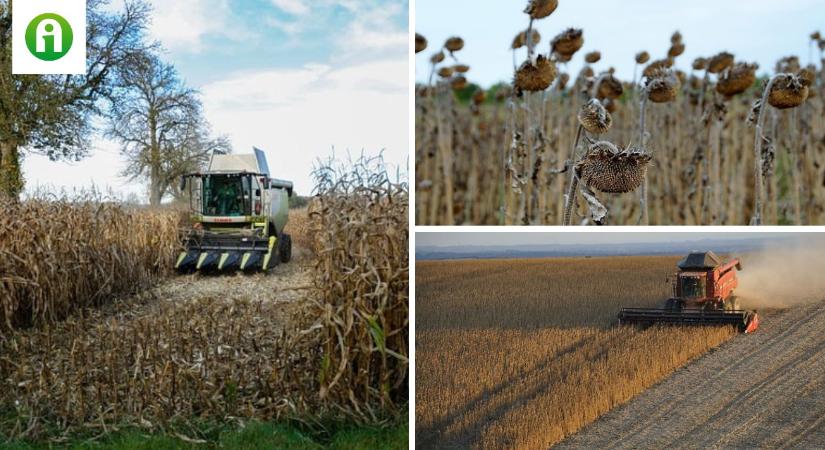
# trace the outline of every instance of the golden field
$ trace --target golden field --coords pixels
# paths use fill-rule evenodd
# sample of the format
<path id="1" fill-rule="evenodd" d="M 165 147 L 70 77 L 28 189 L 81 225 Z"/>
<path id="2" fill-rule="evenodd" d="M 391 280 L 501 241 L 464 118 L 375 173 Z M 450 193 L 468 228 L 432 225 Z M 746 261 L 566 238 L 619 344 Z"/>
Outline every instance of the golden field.
<path id="1" fill-rule="evenodd" d="M 654 256 L 647 257 L 567 258 L 500 260 L 422 261 L 416 265 L 416 441 L 418 448 L 548 448 L 657 382 L 687 362 L 731 337 L 734 331 L 727 328 L 635 328 L 615 326 L 615 315 L 621 306 L 656 306 L 670 293 L 666 278 L 673 270 L 678 257 Z"/>

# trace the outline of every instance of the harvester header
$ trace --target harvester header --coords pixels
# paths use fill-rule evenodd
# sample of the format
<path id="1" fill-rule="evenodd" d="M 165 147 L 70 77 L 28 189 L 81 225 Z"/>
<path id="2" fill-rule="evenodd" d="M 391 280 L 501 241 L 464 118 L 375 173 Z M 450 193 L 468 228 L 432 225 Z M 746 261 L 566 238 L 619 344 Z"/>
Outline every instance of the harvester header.
<path id="1" fill-rule="evenodd" d="M 755 331 L 759 324 L 757 312 L 742 310 L 733 290 L 738 286 L 737 270 L 742 270 L 741 260 L 735 258 L 725 262 L 711 251 L 691 253 L 677 263 L 678 271 L 674 276 L 671 284 L 672 294 L 664 303 L 663 308 L 622 308 L 618 316 L 620 323 L 643 324 L 647 325 L 661 323 L 687 325 L 734 325 L 741 331 L 747 333 Z"/>

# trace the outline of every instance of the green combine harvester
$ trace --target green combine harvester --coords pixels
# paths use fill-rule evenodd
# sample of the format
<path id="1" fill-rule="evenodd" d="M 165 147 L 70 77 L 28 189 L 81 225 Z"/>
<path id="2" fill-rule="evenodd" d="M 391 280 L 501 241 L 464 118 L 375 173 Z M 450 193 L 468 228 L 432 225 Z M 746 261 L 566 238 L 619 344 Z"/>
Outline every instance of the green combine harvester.
<path id="1" fill-rule="evenodd" d="M 181 190 L 189 192 L 192 227 L 183 238 L 185 249 L 177 258 L 175 268 L 179 273 L 206 272 L 228 272 L 240 270 L 245 272 L 266 271 L 280 263 L 287 263 L 291 258 L 291 237 L 283 231 L 288 221 L 289 199 L 293 193 L 293 182 L 271 178 L 264 151 L 254 148 L 254 154 L 213 154 L 206 172 L 186 174 L 181 180 Z"/>

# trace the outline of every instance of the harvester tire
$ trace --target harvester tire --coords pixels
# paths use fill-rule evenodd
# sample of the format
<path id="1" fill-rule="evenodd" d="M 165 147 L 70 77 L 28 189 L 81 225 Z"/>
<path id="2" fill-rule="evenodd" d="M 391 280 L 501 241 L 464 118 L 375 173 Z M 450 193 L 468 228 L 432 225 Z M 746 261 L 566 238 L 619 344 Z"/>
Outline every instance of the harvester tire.
<path id="1" fill-rule="evenodd" d="M 280 262 L 285 263 L 289 262 L 291 258 L 292 246 L 291 240 L 291 236 L 285 233 L 283 233 L 278 241 L 278 255 Z"/>

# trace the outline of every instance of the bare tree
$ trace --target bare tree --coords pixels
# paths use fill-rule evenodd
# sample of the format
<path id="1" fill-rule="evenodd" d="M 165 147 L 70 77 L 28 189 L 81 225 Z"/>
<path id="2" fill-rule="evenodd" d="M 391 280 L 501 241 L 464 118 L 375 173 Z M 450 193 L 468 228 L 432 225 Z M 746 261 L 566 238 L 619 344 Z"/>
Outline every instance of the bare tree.
<path id="1" fill-rule="evenodd" d="M 20 160 L 25 151 L 46 155 L 53 160 L 66 159 L 79 160 L 88 154 L 89 137 L 92 133 L 91 118 L 99 112 L 99 99 L 113 95 L 111 83 L 114 75 L 132 55 L 146 51 L 151 46 L 145 42 L 144 34 L 151 8 L 141 0 L 127 0 L 119 13 L 104 12 L 109 0 L 87 0 L 87 73 L 82 75 L 12 75 L 11 64 L 11 1 L 0 0 L 0 193 L 16 198 L 23 189 L 24 184 L 20 169 Z"/>
<path id="2" fill-rule="evenodd" d="M 113 102 L 107 135 L 121 143 L 121 150 L 130 162 L 123 174 L 133 179 L 148 179 L 150 205 L 158 206 L 165 194 L 179 195 L 175 181 L 182 174 L 198 169 L 214 149 L 226 150 L 230 147 L 226 138 L 209 139 L 210 130 L 202 114 L 202 106 L 197 92 L 184 84 L 173 66 L 162 61 L 156 54 L 147 53 L 131 57 L 128 65 L 120 73 Z"/>

